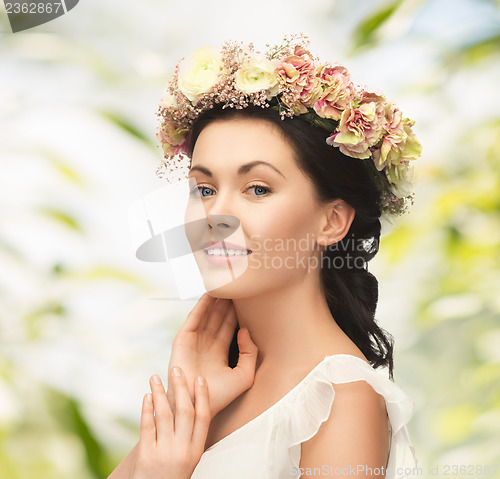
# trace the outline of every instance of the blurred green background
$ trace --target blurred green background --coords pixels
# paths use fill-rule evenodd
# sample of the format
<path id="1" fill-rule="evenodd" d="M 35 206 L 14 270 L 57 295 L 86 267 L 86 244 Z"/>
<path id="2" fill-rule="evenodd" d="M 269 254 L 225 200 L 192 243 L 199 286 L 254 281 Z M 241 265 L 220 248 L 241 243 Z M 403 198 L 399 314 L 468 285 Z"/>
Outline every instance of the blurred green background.
<path id="1" fill-rule="evenodd" d="M 195 302 L 156 300 L 168 295 L 172 284 L 162 267 L 137 261 L 129 233 L 128 212 L 133 201 L 163 184 L 154 174 L 162 156 L 155 139 L 156 110 L 163 88 L 178 59 L 203 45 L 219 45 L 228 38 L 255 42 L 257 47 L 279 42 L 285 33 L 304 32 L 311 38 L 311 51 L 324 60 L 343 62 L 355 80 L 380 89 L 416 122 L 415 129 L 425 149 L 416 167 L 419 177 L 414 208 L 382 237 L 380 253 L 369 266 L 380 282 L 379 323 L 396 337 L 395 382 L 415 400 L 415 414 L 408 428 L 425 476 L 434 465 L 491 465 L 500 463 L 500 91 L 500 1 L 490 0 L 341 0 L 253 1 L 251 5 L 226 1 L 82 1 L 70 13 L 44 25 L 12 35 L 4 9 L 0 15 L 0 475 L 1 479 L 105 478 L 138 440 L 141 402 L 152 373 L 166 374 L 171 340 Z M 480 468 L 476 475 L 493 475 Z"/>

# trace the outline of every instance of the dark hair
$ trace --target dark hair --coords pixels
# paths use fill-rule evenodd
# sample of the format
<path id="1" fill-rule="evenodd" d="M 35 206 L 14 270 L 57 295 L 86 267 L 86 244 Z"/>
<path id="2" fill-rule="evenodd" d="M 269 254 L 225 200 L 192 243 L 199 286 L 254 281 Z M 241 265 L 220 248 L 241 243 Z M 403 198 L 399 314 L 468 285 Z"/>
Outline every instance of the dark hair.
<path id="1" fill-rule="evenodd" d="M 367 264 L 378 251 L 380 236 L 380 194 L 373 182 L 363 161 L 346 156 L 336 147 L 329 146 L 326 142 L 328 132 L 298 117 L 281 119 L 279 113 L 273 109 L 250 106 L 243 109 L 225 108 L 217 105 L 212 109 L 205 111 L 194 122 L 189 141 L 188 154 L 191 158 L 198 135 L 209 124 L 217 120 L 237 118 L 248 118 L 264 120 L 278 127 L 283 136 L 294 148 L 298 167 L 313 181 L 320 201 L 330 201 L 339 197 L 355 209 L 355 216 L 348 233 L 341 241 L 330 246 L 322 254 L 321 279 L 326 300 L 332 316 L 338 325 L 362 352 L 373 367 L 388 366 L 389 376 L 393 380 L 393 338 L 376 323 L 375 314 L 378 298 L 378 281 L 367 269 Z M 238 359 L 238 349 L 236 340 L 237 328 L 229 352 L 229 365 L 234 368 Z"/>

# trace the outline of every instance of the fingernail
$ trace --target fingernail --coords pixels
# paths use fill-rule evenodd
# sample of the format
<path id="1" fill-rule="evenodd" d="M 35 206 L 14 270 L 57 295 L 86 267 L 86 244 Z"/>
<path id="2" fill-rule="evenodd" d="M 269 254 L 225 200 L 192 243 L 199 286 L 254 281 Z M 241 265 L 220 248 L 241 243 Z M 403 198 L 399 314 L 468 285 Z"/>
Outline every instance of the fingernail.
<path id="1" fill-rule="evenodd" d="M 198 379 L 198 384 L 202 386 L 206 385 L 205 384 L 205 381 L 203 377 L 202 376 L 198 376 L 197 381 Z"/>
<path id="2" fill-rule="evenodd" d="M 161 380 L 159 376 L 156 373 L 152 378 L 154 383 L 159 384 L 161 384 Z"/>
<path id="3" fill-rule="evenodd" d="M 181 372 L 180 368 L 176 367 L 174 367 L 173 366 L 172 371 L 173 376 L 177 376 L 177 377 L 181 376 Z"/>
<path id="4" fill-rule="evenodd" d="M 153 394 L 150 393 L 146 394 L 147 401 L 152 402 L 152 395 Z"/>

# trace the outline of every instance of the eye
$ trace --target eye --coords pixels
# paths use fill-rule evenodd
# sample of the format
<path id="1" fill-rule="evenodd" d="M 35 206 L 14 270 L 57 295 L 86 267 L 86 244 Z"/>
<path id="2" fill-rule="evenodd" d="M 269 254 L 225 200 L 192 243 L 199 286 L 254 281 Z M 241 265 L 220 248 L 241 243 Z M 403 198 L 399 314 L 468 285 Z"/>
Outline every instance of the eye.
<path id="1" fill-rule="evenodd" d="M 189 195 L 196 198 L 204 197 L 213 196 L 214 190 L 206 186 L 202 185 L 197 185 L 190 190 Z M 248 187 L 247 190 L 254 188 L 255 196 L 264 196 L 271 193 L 271 189 L 260 184 L 253 184 Z"/>
<path id="2" fill-rule="evenodd" d="M 248 189 L 250 189 L 254 188 L 254 189 L 256 196 L 264 196 L 272 191 L 271 190 L 271 189 L 262 185 L 258 184 L 254 184 L 248 187 Z"/>
<path id="3" fill-rule="evenodd" d="M 212 189 L 206 186 L 202 185 L 197 185 L 190 190 L 189 195 L 191 196 L 198 197 L 202 197 L 211 196 L 211 194 L 204 194 L 208 191 L 213 191 Z"/>

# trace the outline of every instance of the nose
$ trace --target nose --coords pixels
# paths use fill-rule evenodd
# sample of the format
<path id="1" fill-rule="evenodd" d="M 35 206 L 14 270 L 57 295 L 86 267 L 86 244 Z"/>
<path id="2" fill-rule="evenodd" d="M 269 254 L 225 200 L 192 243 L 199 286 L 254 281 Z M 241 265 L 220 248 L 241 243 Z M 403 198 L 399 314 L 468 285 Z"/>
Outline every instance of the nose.
<path id="1" fill-rule="evenodd" d="M 204 204 L 209 227 L 213 230 L 213 233 L 219 232 L 226 237 L 236 230 L 241 223 L 237 217 L 230 214 L 233 213 L 234 200 L 231 196 L 231 191 L 222 191 L 222 187 L 218 194 Z"/>
<path id="2" fill-rule="evenodd" d="M 208 221 L 208 226 L 211 231 L 212 239 L 215 241 L 223 241 L 237 231 L 240 226 L 240 221 L 238 217 L 230 214 L 230 213 L 234 213 L 234 198 L 231 197 L 231 188 L 226 191 L 220 188 L 218 194 L 208 201 L 204 202 L 205 214 Z"/>
<path id="3" fill-rule="evenodd" d="M 240 222 L 238 218 L 234 216 L 228 215 L 213 215 L 208 215 L 208 222 L 209 226 L 212 230 L 214 238 L 213 237 L 214 241 L 221 241 L 225 239 L 230 236 L 239 228 Z"/>

